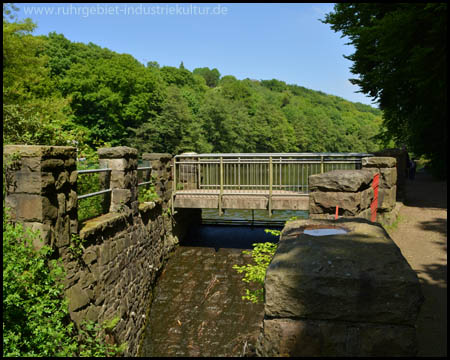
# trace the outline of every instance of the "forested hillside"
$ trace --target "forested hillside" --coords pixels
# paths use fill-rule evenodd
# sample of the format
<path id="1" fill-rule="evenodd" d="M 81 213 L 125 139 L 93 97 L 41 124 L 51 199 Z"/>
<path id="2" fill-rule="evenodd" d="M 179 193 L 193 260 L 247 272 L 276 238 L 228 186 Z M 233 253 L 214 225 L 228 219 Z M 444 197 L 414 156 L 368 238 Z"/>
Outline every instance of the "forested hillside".
<path id="1" fill-rule="evenodd" d="M 276 80 L 238 80 L 232 75 L 222 76 L 217 69 L 199 68 L 189 71 L 181 63 L 179 67 L 161 66 L 154 61 L 143 65 L 129 54 L 120 54 L 93 44 L 73 43 L 61 34 L 51 33 L 46 36 L 30 35 L 35 26 L 30 21 L 20 22 L 3 18 L 3 74 L 4 78 L 3 97 L 4 143 L 50 144 L 57 145 L 78 144 L 81 154 L 90 153 L 99 146 L 127 145 L 138 148 L 140 152 L 168 152 L 174 154 L 186 151 L 212 152 L 368 152 L 377 150 L 378 146 L 373 138 L 379 132 L 382 120 L 381 111 L 372 107 Z"/>

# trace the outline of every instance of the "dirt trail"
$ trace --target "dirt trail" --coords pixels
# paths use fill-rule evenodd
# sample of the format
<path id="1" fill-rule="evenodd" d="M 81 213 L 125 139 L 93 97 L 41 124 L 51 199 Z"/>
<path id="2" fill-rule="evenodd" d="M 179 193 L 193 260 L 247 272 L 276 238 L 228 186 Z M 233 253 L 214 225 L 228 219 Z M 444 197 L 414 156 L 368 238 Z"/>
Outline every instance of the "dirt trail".
<path id="1" fill-rule="evenodd" d="M 447 356 L 447 182 L 433 180 L 429 174 L 423 173 L 418 173 L 415 180 L 407 180 L 406 191 L 406 199 L 403 206 L 400 210 L 400 220 L 397 227 L 393 229 L 388 229 L 389 234 L 400 248 L 402 253 L 419 277 L 425 301 L 422 306 L 417 322 L 418 345 L 419 349 L 418 356 Z"/>

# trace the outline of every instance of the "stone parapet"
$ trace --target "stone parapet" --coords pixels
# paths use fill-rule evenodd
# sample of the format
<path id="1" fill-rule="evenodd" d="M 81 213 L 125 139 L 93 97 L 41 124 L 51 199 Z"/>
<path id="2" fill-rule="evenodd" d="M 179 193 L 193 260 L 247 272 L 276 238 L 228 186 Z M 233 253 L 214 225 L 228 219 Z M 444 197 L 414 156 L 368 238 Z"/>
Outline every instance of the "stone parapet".
<path id="1" fill-rule="evenodd" d="M 309 177 L 310 190 L 309 199 L 309 214 L 310 218 L 328 218 L 334 216 L 338 205 L 338 216 L 356 216 L 370 219 L 370 205 L 374 196 L 374 191 L 371 186 L 372 184 L 374 172 L 370 170 L 335 170 L 326 173 L 313 175 Z"/>
<path id="2" fill-rule="evenodd" d="M 171 199 L 173 179 L 172 178 L 172 168 L 171 170 L 172 160 L 173 156 L 168 153 L 144 153 L 141 160 L 149 162 L 152 168 L 151 175 L 154 180 L 155 188 L 157 194 L 163 201 L 163 207 L 166 209 L 169 205 Z"/>
<path id="3" fill-rule="evenodd" d="M 343 218 L 336 220 L 299 220 L 288 223 L 282 231 L 277 250 L 266 272 L 265 285 L 264 322 L 257 348 L 258 356 L 414 356 L 417 351 L 415 325 L 423 298 L 417 276 L 385 230 L 379 224 L 356 218 Z M 305 233 L 306 230 L 320 228 L 347 230 L 342 234 L 315 236 Z"/>
<path id="4" fill-rule="evenodd" d="M 365 158 L 362 158 L 362 165 L 363 169 L 372 171 L 379 174 L 378 204 L 377 209 L 377 220 L 379 221 L 384 220 L 385 225 L 390 225 L 392 217 L 387 213 L 391 213 L 396 205 L 397 191 L 397 182 L 398 178 L 396 164 L 397 166 L 397 161 L 395 157 L 369 157 Z"/>
<path id="5" fill-rule="evenodd" d="M 366 157 L 362 159 L 362 170 L 336 170 L 320 174 L 311 175 L 309 178 L 310 200 L 309 210 L 310 214 L 310 218 L 331 218 L 335 216 L 336 206 L 339 206 L 338 213 L 339 216 L 353 216 L 367 219 L 371 219 L 372 212 L 371 205 L 375 195 L 373 184 L 374 177 L 378 172 L 379 178 L 377 205 L 377 220 L 390 225 L 395 219 L 387 214 L 393 211 L 396 204 L 397 178 L 396 159 L 392 157 Z"/>
<path id="6" fill-rule="evenodd" d="M 6 206 L 10 208 L 11 220 L 17 221 L 34 230 L 40 230 L 43 241 L 36 240 L 33 246 L 37 249 L 46 244 L 61 247 L 69 245 L 70 233 L 76 233 L 78 225 L 77 216 L 77 205 L 76 184 L 77 180 L 76 161 L 76 148 L 60 146 L 12 145 L 5 145 L 4 150 L 4 158 L 6 165 Z"/>
<path id="7" fill-rule="evenodd" d="M 22 223 L 27 227 L 41 230 L 43 241 L 37 241 L 34 245 L 36 249 L 48 244 L 56 248 L 66 271 L 64 282 L 66 296 L 68 300 L 70 317 L 79 327 L 83 320 L 91 320 L 100 324 L 118 316 L 119 321 L 114 329 L 115 342 L 128 343 L 124 356 L 138 356 L 140 341 L 146 325 L 146 318 L 151 300 L 151 290 L 171 252 L 185 234 L 188 227 L 200 221 L 201 210 L 180 209 L 174 216 L 167 211 L 171 187 L 171 154 L 146 154 L 144 160 L 150 160 L 157 181 L 155 186 L 162 198 L 152 202 L 138 203 L 137 150 L 129 147 L 105 148 L 98 149 L 100 168 L 111 168 L 111 172 L 99 172 L 103 189 L 112 188 L 111 194 L 105 193 L 105 213 L 95 218 L 87 220 L 78 229 L 76 147 L 8 145 L 4 147 L 4 160 L 6 164 L 6 205 L 11 208 L 11 220 Z"/>
<path id="8" fill-rule="evenodd" d="M 406 150 L 400 149 L 385 149 L 374 153 L 375 156 L 388 157 L 392 157 L 396 159 L 396 164 L 395 166 L 397 174 L 395 185 L 397 186 L 396 197 L 396 201 L 403 201 L 405 194 L 405 187 L 407 176 L 407 163 L 408 155 Z"/>
<path id="9" fill-rule="evenodd" d="M 101 174 L 101 181 L 106 185 L 107 181 L 112 190 L 110 196 L 105 196 L 105 201 L 109 203 L 109 211 L 114 212 L 130 210 L 136 215 L 138 210 L 138 191 L 137 182 L 138 184 L 137 169 L 138 162 L 137 155 L 137 149 L 122 146 L 111 148 L 102 148 L 98 149 L 99 163 L 101 168 L 111 168 L 110 174 L 105 173 Z"/>

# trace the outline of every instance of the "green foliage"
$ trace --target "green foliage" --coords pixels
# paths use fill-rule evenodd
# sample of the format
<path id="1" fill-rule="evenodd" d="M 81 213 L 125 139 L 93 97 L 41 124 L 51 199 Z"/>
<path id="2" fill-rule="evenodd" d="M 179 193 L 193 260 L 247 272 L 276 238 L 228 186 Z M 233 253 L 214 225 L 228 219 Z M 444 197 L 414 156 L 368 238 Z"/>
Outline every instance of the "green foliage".
<path id="1" fill-rule="evenodd" d="M 78 200 L 78 219 L 80 222 L 100 215 L 104 212 L 103 205 L 105 194 L 103 194 Z M 94 192 L 102 190 L 100 182 L 100 173 L 89 173 L 87 174 L 79 174 L 77 181 L 77 193 L 80 195 Z M 85 162 L 78 162 L 77 166 L 78 170 L 82 170 L 92 168 L 90 164 L 99 162 L 94 160 L 97 159 L 92 157 Z"/>
<path id="2" fill-rule="evenodd" d="M 360 86 L 362 92 L 368 94 L 379 102 L 380 109 L 384 111 L 383 128 L 378 137 L 384 143 L 393 139 L 398 145 L 406 144 L 410 150 L 418 156 L 423 155 L 430 159 L 432 167 L 440 177 L 446 177 L 447 157 L 447 89 L 446 85 L 447 75 L 446 39 L 447 29 L 447 3 L 393 3 L 389 4 L 369 3 L 341 3 L 335 5 L 334 11 L 326 15 L 324 22 L 330 24 L 334 31 L 340 31 L 349 38 L 351 43 L 356 49 L 355 53 L 345 57 L 354 62 L 350 70 L 359 77 L 349 81 Z"/>
<path id="3" fill-rule="evenodd" d="M 266 271 L 275 252 L 278 245 L 270 242 L 266 242 L 264 243 L 259 243 L 253 244 L 254 249 L 251 251 L 243 251 L 243 254 L 248 254 L 252 256 L 254 264 L 247 264 L 242 266 L 234 265 L 233 267 L 239 274 L 244 273 L 243 281 L 249 283 L 251 282 L 256 284 L 258 288 L 256 290 L 246 289 L 246 295 L 242 296 L 242 299 L 257 303 L 264 301 L 264 280 Z"/>
<path id="4" fill-rule="evenodd" d="M 25 231 L 19 223 L 15 225 L 9 222 L 7 210 L 3 220 L 3 344 L 3 356 L 64 356 L 76 351 L 76 345 L 68 335 L 72 333 L 73 325 L 67 321 L 68 313 L 67 301 L 62 298 L 64 286 L 58 281 L 63 275 L 63 267 L 55 260 L 49 260 L 51 249 L 46 245 L 36 252 L 33 249 L 33 240 L 38 239 L 39 235 L 29 230 Z"/>
<path id="5" fill-rule="evenodd" d="M 33 249 L 33 244 L 40 241 L 39 231 L 24 230 L 21 224 L 12 224 L 9 219 L 9 210 L 3 207 L 3 282 L 2 286 L 3 314 L 3 356 L 35 357 L 40 356 L 52 357 L 57 356 L 69 357 L 76 356 L 112 356 L 120 354 L 125 350 L 126 344 L 119 345 L 109 345 L 104 342 L 105 335 L 111 334 L 119 318 L 112 320 L 101 326 L 97 324 L 89 323 L 84 323 L 78 333 L 69 316 L 67 299 L 64 298 L 64 286 L 62 281 L 65 275 L 61 260 L 52 259 L 52 249 L 48 246 L 44 246 L 37 251 Z"/>
<path id="6" fill-rule="evenodd" d="M 139 202 L 150 202 L 159 199 L 159 195 L 156 192 L 155 187 L 153 184 L 149 184 L 148 189 L 146 189 L 142 187 L 139 188 L 138 198 Z"/>
<path id="7" fill-rule="evenodd" d="M 114 344 L 109 344 L 100 339 L 104 336 L 112 337 L 112 331 L 119 321 L 121 317 L 117 316 L 108 321 L 107 321 L 101 325 L 92 321 L 84 321 L 81 326 L 78 337 L 80 345 L 79 348 L 79 357 L 110 357 L 120 355 L 126 349 L 128 345 L 126 342 L 120 345 Z"/>
<path id="8" fill-rule="evenodd" d="M 4 111 L 4 142 L 50 145 L 65 145 L 77 142 L 81 157 L 92 148 L 107 144 L 111 146 L 124 145 L 135 147 L 141 152 L 168 152 L 174 154 L 187 151 L 204 152 L 375 152 L 381 143 L 381 111 L 365 105 L 351 103 L 340 98 L 276 80 L 238 80 L 232 75 L 222 76 L 216 68 L 195 68 L 192 73 L 184 67 L 159 66 L 157 62 L 149 62 L 145 66 L 129 55 L 118 53 L 91 43 L 87 44 L 71 42 L 61 34 L 50 33 L 46 36 L 31 36 L 35 24 L 28 20 L 23 22 L 11 21 L 4 9 Z M 81 201 L 99 212 L 101 196 Z M 87 187 L 94 181 L 86 180 Z"/>
<path id="9" fill-rule="evenodd" d="M 279 236 L 281 235 L 281 231 L 279 230 L 269 229 L 265 229 L 265 232 L 275 236 Z"/>
<path id="10" fill-rule="evenodd" d="M 220 78 L 220 73 L 216 68 L 212 69 L 207 68 L 209 67 L 205 67 L 203 68 L 197 68 L 193 70 L 193 74 L 197 74 L 203 77 L 204 78 L 207 85 L 208 86 L 212 88 L 217 86 Z"/>

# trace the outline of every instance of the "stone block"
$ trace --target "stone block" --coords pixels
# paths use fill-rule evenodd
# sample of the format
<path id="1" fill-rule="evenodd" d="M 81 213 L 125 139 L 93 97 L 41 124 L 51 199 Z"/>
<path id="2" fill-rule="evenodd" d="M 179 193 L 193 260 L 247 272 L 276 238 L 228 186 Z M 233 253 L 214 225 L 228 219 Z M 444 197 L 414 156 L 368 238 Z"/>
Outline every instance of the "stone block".
<path id="1" fill-rule="evenodd" d="M 45 198 L 39 195 L 31 194 L 11 194 L 6 197 L 6 206 L 12 209 L 11 215 L 13 219 L 18 220 L 30 222 L 42 222 L 45 218 L 45 214 L 43 209 L 44 205 Z M 57 213 L 56 208 L 55 209 L 55 218 Z M 48 199 L 46 202 L 49 203 Z"/>
<path id="2" fill-rule="evenodd" d="M 8 194 L 17 193 L 40 194 L 42 189 L 41 182 L 41 172 L 13 172 L 11 177 L 6 182 L 6 189 Z"/>
<path id="3" fill-rule="evenodd" d="M 56 222 L 54 228 L 55 242 L 58 247 L 61 247 L 66 246 L 70 244 L 70 239 L 71 235 L 70 228 L 70 220 L 68 216 L 61 216 L 57 217 Z"/>
<path id="4" fill-rule="evenodd" d="M 77 171 L 73 171 L 70 173 L 69 180 L 69 181 L 71 184 L 72 185 L 76 184 L 78 175 L 78 172 Z"/>
<path id="5" fill-rule="evenodd" d="M 371 187 L 361 192 L 360 195 L 361 199 L 360 204 L 360 211 L 362 211 L 370 207 L 374 197 L 374 189 Z"/>
<path id="6" fill-rule="evenodd" d="M 396 185 L 397 181 L 397 169 L 395 168 L 381 168 L 380 171 L 380 188 L 391 188 Z"/>
<path id="7" fill-rule="evenodd" d="M 95 250 L 95 249 L 88 248 L 84 253 L 82 257 L 84 262 L 88 265 L 90 265 L 96 261 L 97 261 L 97 253 Z"/>
<path id="8" fill-rule="evenodd" d="M 72 311 L 76 311 L 85 306 L 89 303 L 90 299 L 87 292 L 86 292 L 78 283 L 65 291 L 67 299 L 68 297 L 69 307 L 69 311 L 74 312 Z"/>
<path id="9" fill-rule="evenodd" d="M 39 157 L 23 157 L 21 160 L 21 167 L 20 171 L 25 172 L 40 172 L 41 170 L 41 158 Z"/>
<path id="10" fill-rule="evenodd" d="M 59 193 L 57 194 L 58 208 L 58 216 L 63 216 L 65 215 L 67 210 L 66 205 L 66 198 L 64 193 Z"/>
<path id="11" fill-rule="evenodd" d="M 131 191 L 127 189 L 113 189 L 111 193 L 111 205 L 113 205 L 120 206 L 121 204 L 126 205 L 128 205 L 131 201 Z"/>
<path id="12" fill-rule="evenodd" d="M 77 195 L 76 191 L 72 190 L 70 190 L 69 195 L 66 206 L 66 208 L 68 212 L 72 210 L 73 208 L 77 207 Z"/>
<path id="13" fill-rule="evenodd" d="M 56 171 L 62 169 L 64 166 L 64 160 L 60 159 L 45 159 L 47 160 L 42 160 L 41 165 L 41 170 L 44 171 Z"/>
<path id="14" fill-rule="evenodd" d="M 111 159 L 132 158 L 137 158 L 138 153 L 137 149 L 132 148 L 123 146 L 118 146 L 120 147 L 100 148 L 97 150 L 100 159 Z"/>
<path id="15" fill-rule="evenodd" d="M 67 171 L 63 171 L 61 172 L 60 172 L 55 182 L 55 186 L 58 191 L 62 189 L 69 181 L 69 172 Z"/>
<path id="16" fill-rule="evenodd" d="M 389 189 L 385 189 L 379 188 L 378 191 L 378 208 L 382 211 L 390 211 L 395 207 L 396 201 L 396 190 L 397 188 L 398 187 L 394 186 Z"/>
<path id="17" fill-rule="evenodd" d="M 368 168 L 394 168 L 396 165 L 396 158 L 392 157 L 363 157 L 361 160 L 363 168 L 367 167 Z"/>
<path id="18" fill-rule="evenodd" d="M 417 345 L 415 328 L 411 326 L 382 324 L 334 322 L 335 321 L 276 319 L 265 319 L 263 324 L 264 332 L 257 346 L 257 356 L 266 356 L 277 357 L 281 356 L 300 357 L 335 356 L 349 357 L 360 356 L 377 356 L 381 357 L 400 356 L 414 356 L 417 352 Z"/>
<path id="19" fill-rule="evenodd" d="M 342 212 L 343 215 L 357 215 L 361 208 L 361 193 L 357 192 L 353 193 L 339 192 L 328 192 L 316 191 L 310 193 L 309 198 L 310 209 L 309 210 L 311 214 L 331 213 L 335 213 L 336 206 L 339 206 L 340 213 Z"/>
<path id="20" fill-rule="evenodd" d="M 373 180 L 373 176 L 371 171 L 361 170 L 335 170 L 321 174 L 317 174 L 309 176 L 309 191 L 317 191 L 346 192 L 356 192 L 368 188 Z"/>
<path id="21" fill-rule="evenodd" d="M 165 162 L 167 162 L 171 160 L 173 156 L 171 154 L 167 153 L 145 153 L 142 155 L 142 159 L 145 160 L 159 160 Z"/>
<path id="22" fill-rule="evenodd" d="M 266 272 L 265 285 L 265 315 L 269 317 L 284 318 L 305 318 L 309 319 L 409 325 L 413 326 L 423 299 L 417 277 L 394 242 L 380 225 L 361 219 L 342 218 L 334 221 L 326 220 L 299 220 L 287 223 L 283 231 L 276 253 Z M 349 231 L 345 234 L 322 236 L 311 236 L 302 232 L 305 228 L 314 225 L 322 225 L 342 227 Z"/>

